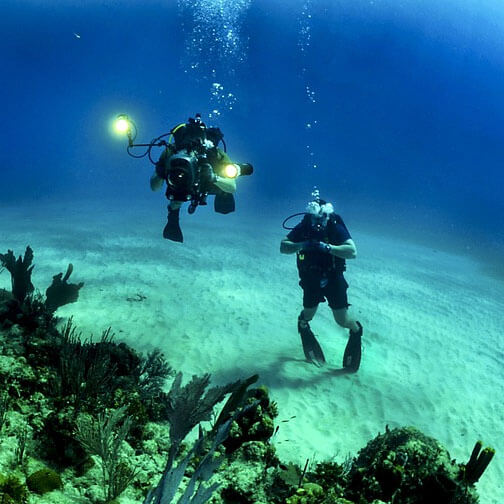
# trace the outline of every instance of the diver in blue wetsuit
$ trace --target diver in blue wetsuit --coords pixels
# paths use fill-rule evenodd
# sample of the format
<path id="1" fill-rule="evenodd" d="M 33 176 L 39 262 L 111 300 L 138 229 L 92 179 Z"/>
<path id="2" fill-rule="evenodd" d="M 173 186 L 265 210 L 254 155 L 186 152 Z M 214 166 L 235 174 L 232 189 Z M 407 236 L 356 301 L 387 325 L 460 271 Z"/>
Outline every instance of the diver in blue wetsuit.
<path id="1" fill-rule="evenodd" d="M 337 324 L 349 330 L 349 339 L 344 353 L 343 367 L 355 373 L 359 368 L 361 357 L 361 339 L 363 332 L 362 325 L 348 314 L 347 290 L 348 286 L 343 274 L 346 268 L 346 260 L 356 258 L 356 247 L 341 217 L 335 213 L 332 205 L 319 198 L 318 189 L 313 192 L 315 199 L 308 204 L 303 219 L 288 234 L 281 242 L 280 252 L 286 254 L 297 253 L 297 264 L 303 295 L 303 308 L 298 319 L 298 328 L 307 360 L 319 365 L 325 364 L 325 358 L 321 348 L 309 325 L 317 310 L 319 303 L 327 300 Z"/>

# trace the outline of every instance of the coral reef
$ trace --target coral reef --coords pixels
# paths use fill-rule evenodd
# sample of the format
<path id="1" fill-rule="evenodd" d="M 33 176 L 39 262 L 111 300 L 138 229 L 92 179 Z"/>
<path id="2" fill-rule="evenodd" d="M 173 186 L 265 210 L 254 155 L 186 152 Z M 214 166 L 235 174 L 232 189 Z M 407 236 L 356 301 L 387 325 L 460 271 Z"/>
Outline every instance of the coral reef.
<path id="1" fill-rule="evenodd" d="M 248 386 L 259 378 L 255 375 L 244 381 L 240 380 L 221 387 L 214 387 L 206 391 L 210 377 L 209 373 L 201 377 L 194 376 L 187 385 L 181 387 L 182 374 L 178 373 L 171 387 L 166 405 L 166 415 L 170 424 L 170 436 L 171 444 L 164 472 L 156 489 L 148 494 L 144 504 L 169 504 L 179 487 L 187 465 L 193 460 L 196 464 L 193 473 L 180 502 L 199 504 L 205 503 L 219 486 L 218 482 L 204 487 L 203 483 L 208 481 L 223 462 L 224 457 L 213 457 L 219 446 L 225 442 L 229 435 L 231 427 L 259 405 L 259 401 L 245 401 Z M 186 436 L 196 425 L 209 420 L 216 404 L 222 401 L 227 394 L 231 394 L 210 433 L 204 433 L 200 425 L 200 436 L 183 460 L 174 468 L 175 457 L 181 443 Z M 210 445 L 205 448 L 205 443 Z"/>
<path id="2" fill-rule="evenodd" d="M 251 404 L 256 403 L 255 407 L 251 408 L 233 424 L 229 437 L 224 443 L 227 453 L 231 453 L 238 449 L 242 444 L 251 441 L 261 441 L 266 443 L 270 439 L 274 432 L 274 418 L 278 415 L 276 404 L 270 401 L 268 391 L 266 387 L 261 387 L 248 390 L 244 397 L 244 404 Z"/>
<path id="3" fill-rule="evenodd" d="M 13 475 L 6 476 L 0 475 L 0 502 L 20 504 L 23 504 L 27 503 L 28 494 L 26 486 L 21 482 L 19 478 Z"/>
<path id="4" fill-rule="evenodd" d="M 0 288 L 0 440 L 2 447 L 0 486 L 0 504 L 35 504 L 47 494 L 63 496 L 63 502 L 78 501 L 94 504 L 119 504 L 124 493 L 131 500 L 148 504 L 190 503 L 195 504 L 315 504 L 476 504 L 478 499 L 474 485 L 482 475 L 494 456 L 494 450 L 477 442 L 466 464 L 455 462 L 437 441 L 410 427 L 388 430 L 369 442 L 355 457 L 343 463 L 323 462 L 303 469 L 294 463 L 282 464 L 275 453 L 274 438 L 277 407 L 265 386 L 250 388 L 258 379 L 257 374 L 225 385 L 209 388 L 211 375 L 194 376 L 183 386 L 183 375 L 174 371 L 158 349 L 144 356 L 122 342 L 116 342 L 110 328 L 103 331 L 98 341 L 83 337 L 70 319 L 60 328 L 54 312 L 65 298 L 74 301 L 82 284 L 67 284 L 72 268 L 55 276 L 44 301 L 34 290 L 31 280 L 33 252 L 27 247 L 24 257 L 15 258 L 13 251 L 0 255 L 1 265 L 11 273 L 12 293 Z M 197 426 L 200 436 L 192 443 L 186 440 Z M 171 388 L 166 392 L 167 381 L 171 379 Z"/>
<path id="5" fill-rule="evenodd" d="M 425 435 L 413 427 L 404 427 L 386 431 L 384 434 L 379 435 L 360 451 L 349 473 L 345 497 L 356 502 L 371 502 L 376 499 L 395 502 L 425 504 L 434 502 L 456 504 L 467 504 L 479 502 L 474 489 L 462 479 L 462 465 L 452 460 L 447 450 L 436 440 Z"/>
<path id="6" fill-rule="evenodd" d="M 31 281 L 31 275 L 34 267 L 32 263 L 34 257 L 33 250 L 27 245 L 24 256 L 20 256 L 16 259 L 13 251 L 9 250 L 4 254 L 0 254 L 0 265 L 10 273 L 12 290 L 10 295 L 3 290 L 0 294 L 0 327 L 9 327 L 14 324 L 19 324 L 32 331 L 39 327 L 46 328 L 50 326 L 55 312 L 59 306 L 74 302 L 78 299 L 78 292 L 85 283 L 73 284 L 68 284 L 67 281 L 73 270 L 73 265 L 70 263 L 64 278 L 62 273 L 55 275 L 52 284 L 47 288 L 45 301 L 40 294 L 34 293 L 35 289 Z"/>
<path id="7" fill-rule="evenodd" d="M 475 504 L 479 502 L 474 485 L 474 477 L 480 477 L 493 455 L 493 451 L 490 447 L 480 452 L 482 445 L 477 443 L 468 464 L 457 463 L 450 456 L 447 450 L 436 440 L 425 435 L 413 427 L 401 427 L 378 435 L 359 451 L 358 456 L 350 462 L 342 465 L 332 462 L 322 462 L 316 465 L 315 469 L 306 473 L 305 478 L 306 482 L 302 484 L 302 470 L 293 464 L 284 467 L 278 474 L 279 478 L 292 493 L 285 500 L 285 504 L 370 504 L 389 503 L 412 504 Z M 282 485 L 277 483 L 276 488 L 280 489 Z"/>
<path id="8" fill-rule="evenodd" d="M 319 485 L 315 483 L 307 483 L 300 487 L 296 490 L 296 494 L 286 500 L 286 504 L 306 504 L 314 502 L 317 502 L 318 499 L 324 496 L 324 489 Z"/>

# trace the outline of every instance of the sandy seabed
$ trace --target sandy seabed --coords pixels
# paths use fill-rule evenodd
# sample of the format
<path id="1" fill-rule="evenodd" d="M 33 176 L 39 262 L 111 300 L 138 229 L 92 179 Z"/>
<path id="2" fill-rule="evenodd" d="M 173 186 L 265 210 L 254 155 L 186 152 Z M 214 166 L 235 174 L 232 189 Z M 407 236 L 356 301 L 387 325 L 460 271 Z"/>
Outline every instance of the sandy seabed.
<path id="1" fill-rule="evenodd" d="M 58 315 L 65 318 L 72 315 L 82 335 L 97 338 L 111 325 L 117 341 L 124 341 L 142 352 L 160 347 L 171 365 L 189 379 L 192 374 L 212 373 L 212 384 L 221 384 L 258 373 L 279 406 L 278 431 L 273 441 L 281 458 L 303 464 L 306 459 L 342 461 L 388 427 L 413 425 L 442 442 L 458 462 L 467 460 L 476 439 L 497 449 L 496 457 L 478 484 L 482 504 L 504 503 L 504 471 L 501 457 L 504 453 L 504 340 L 501 336 L 504 308 L 504 283 L 485 274 L 480 264 L 469 258 L 391 238 L 374 236 L 350 229 L 358 249 L 358 259 L 348 262 L 349 299 L 352 312 L 364 326 L 363 359 L 357 375 L 341 374 L 340 367 L 348 333 L 334 324 L 328 305 L 322 304 L 312 324 L 329 362 L 323 369 L 306 363 L 295 324 L 302 303 L 294 256 L 279 255 L 279 243 L 285 234 L 277 219 L 214 215 L 204 208 L 192 216 L 182 215 L 185 244 L 172 243 L 160 238 L 165 216 L 163 207 L 108 206 L 88 203 L 54 204 L 49 202 L 29 207 L 2 207 L 0 217 L 0 252 L 12 249 L 19 255 L 29 244 L 35 253 L 33 283 L 43 291 L 50 283 L 52 276 L 74 263 L 73 282 L 85 281 L 78 303 L 60 308 Z M 10 287 L 9 275 L 4 271 L 0 276 L 0 287 Z"/>

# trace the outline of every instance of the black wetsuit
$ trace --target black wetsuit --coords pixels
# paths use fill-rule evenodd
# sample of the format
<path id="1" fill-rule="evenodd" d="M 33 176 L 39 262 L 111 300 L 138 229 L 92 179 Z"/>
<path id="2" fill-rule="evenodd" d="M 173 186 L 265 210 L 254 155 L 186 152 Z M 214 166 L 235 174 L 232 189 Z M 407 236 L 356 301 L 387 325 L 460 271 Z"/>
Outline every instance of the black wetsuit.
<path id="1" fill-rule="evenodd" d="M 345 259 L 334 256 L 325 251 L 311 250 L 301 250 L 297 255 L 297 264 L 300 280 L 299 284 L 303 289 L 303 307 L 308 308 L 313 308 L 327 299 L 329 306 L 333 309 L 348 308 L 347 293 L 348 285 L 343 274 L 346 268 Z M 311 225 L 311 216 L 305 215 L 302 221 L 291 230 L 287 236 L 288 240 L 296 243 L 312 241 L 322 242 L 334 245 L 340 245 L 352 238 L 340 215 L 332 214 L 326 226 L 319 229 Z"/>

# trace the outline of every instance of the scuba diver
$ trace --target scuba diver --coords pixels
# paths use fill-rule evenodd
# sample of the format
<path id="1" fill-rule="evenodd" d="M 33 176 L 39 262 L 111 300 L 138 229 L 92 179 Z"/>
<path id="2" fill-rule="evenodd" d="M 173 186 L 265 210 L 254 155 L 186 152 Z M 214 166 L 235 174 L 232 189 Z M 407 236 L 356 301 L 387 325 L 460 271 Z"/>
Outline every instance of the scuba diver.
<path id="1" fill-rule="evenodd" d="M 225 214 L 235 211 L 235 202 L 233 194 L 236 190 L 236 177 L 243 175 L 250 175 L 253 171 L 252 165 L 245 163 L 241 164 L 233 163 L 227 154 L 222 132 L 218 127 L 207 127 L 201 119 L 201 114 L 196 114 L 194 118 L 189 118 L 187 122 L 175 126 L 170 132 L 175 142 L 166 144 L 166 148 L 155 165 L 155 170 L 149 182 L 153 191 L 160 190 L 166 181 L 166 196 L 169 201 L 167 223 L 163 231 L 163 238 L 183 243 L 183 236 L 179 222 L 180 207 L 185 202 L 190 200 L 189 213 L 193 214 L 198 205 L 206 205 L 207 195 L 214 195 L 214 211 Z M 217 147 L 221 141 L 224 149 Z"/>
<path id="2" fill-rule="evenodd" d="M 316 187 L 311 195 L 315 198 L 306 206 L 306 212 L 293 215 L 284 220 L 283 227 L 291 232 L 281 241 L 280 252 L 284 254 L 297 254 L 297 265 L 300 279 L 299 283 L 303 290 L 303 309 L 298 318 L 298 331 L 300 335 L 305 356 L 308 361 L 320 366 L 325 363 L 324 354 L 309 324 L 317 310 L 319 303 L 327 300 L 332 311 L 335 322 L 342 327 L 349 329 L 349 338 L 344 352 L 343 368 L 355 373 L 359 368 L 361 357 L 361 339 L 363 332 L 362 325 L 348 314 L 347 283 L 343 274 L 346 268 L 346 259 L 354 259 L 356 255 L 356 247 L 341 217 L 335 213 L 332 204 L 320 199 L 319 192 Z M 289 219 L 299 215 L 304 215 L 302 220 L 293 229 L 284 225 Z"/>

